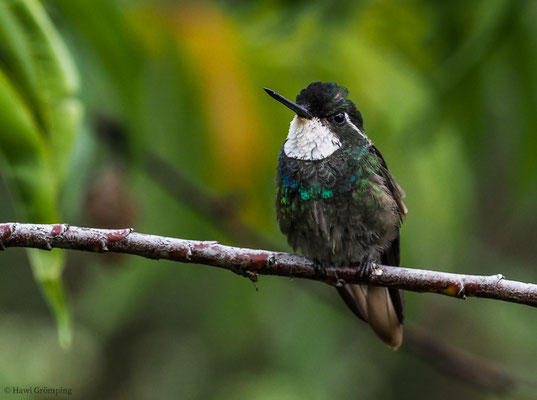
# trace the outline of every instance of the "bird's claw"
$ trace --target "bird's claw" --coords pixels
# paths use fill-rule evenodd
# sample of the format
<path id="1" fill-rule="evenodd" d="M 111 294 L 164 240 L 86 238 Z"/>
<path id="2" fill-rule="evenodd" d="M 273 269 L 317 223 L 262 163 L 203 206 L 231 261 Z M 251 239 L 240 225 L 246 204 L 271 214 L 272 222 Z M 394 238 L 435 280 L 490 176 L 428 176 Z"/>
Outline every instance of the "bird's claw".
<path id="1" fill-rule="evenodd" d="M 358 276 L 361 280 L 368 281 L 375 275 L 376 275 L 376 271 L 378 270 L 376 262 L 368 261 L 361 265 L 358 272 Z"/>
<path id="2" fill-rule="evenodd" d="M 325 277 L 327 276 L 327 269 L 321 264 L 317 262 L 314 262 L 313 265 L 317 275 Z"/>

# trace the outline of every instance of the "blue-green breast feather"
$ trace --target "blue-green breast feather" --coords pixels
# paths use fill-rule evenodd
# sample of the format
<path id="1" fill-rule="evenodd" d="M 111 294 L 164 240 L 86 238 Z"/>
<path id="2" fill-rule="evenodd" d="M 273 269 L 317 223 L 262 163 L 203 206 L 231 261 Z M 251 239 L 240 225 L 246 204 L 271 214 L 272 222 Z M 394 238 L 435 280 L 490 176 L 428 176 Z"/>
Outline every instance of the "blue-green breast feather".
<path id="1" fill-rule="evenodd" d="M 360 263 L 368 259 L 378 258 L 378 252 L 397 236 L 400 217 L 396 203 L 390 193 L 385 179 L 382 173 L 382 164 L 377 155 L 366 148 L 341 149 L 329 159 L 310 161 L 290 159 L 281 152 L 278 173 L 278 188 L 277 203 L 278 217 L 282 231 L 287 235 L 290 245 L 319 262 L 327 264 L 344 265 L 350 262 Z M 371 254 L 371 247 L 378 250 L 375 254 Z"/>

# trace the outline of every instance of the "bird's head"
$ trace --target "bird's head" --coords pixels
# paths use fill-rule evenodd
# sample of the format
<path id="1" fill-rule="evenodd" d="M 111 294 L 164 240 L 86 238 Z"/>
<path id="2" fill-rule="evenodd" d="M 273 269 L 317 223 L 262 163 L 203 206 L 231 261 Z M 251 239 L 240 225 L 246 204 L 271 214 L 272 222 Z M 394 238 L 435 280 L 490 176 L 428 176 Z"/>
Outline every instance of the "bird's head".
<path id="1" fill-rule="evenodd" d="M 347 98 L 348 93 L 347 89 L 332 82 L 314 82 L 301 91 L 298 95 L 294 103 L 272 90 L 264 88 L 268 94 L 292 110 L 297 114 L 292 121 L 284 150 L 288 157 L 306 160 L 318 160 L 326 158 L 342 147 L 356 145 L 364 147 L 370 146 L 371 142 L 363 130 L 363 122 L 361 114 L 351 100 Z"/>

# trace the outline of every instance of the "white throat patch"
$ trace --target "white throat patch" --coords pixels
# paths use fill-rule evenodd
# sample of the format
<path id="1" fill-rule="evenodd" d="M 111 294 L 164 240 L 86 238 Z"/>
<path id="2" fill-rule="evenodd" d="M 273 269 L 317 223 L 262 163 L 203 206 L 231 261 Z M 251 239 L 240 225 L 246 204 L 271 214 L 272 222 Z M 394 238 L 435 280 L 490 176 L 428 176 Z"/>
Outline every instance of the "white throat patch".
<path id="1" fill-rule="evenodd" d="M 321 122 L 318 118 L 308 119 L 302 118 L 295 116 L 291 122 L 287 139 L 284 146 L 284 151 L 287 157 L 304 160 L 320 160 L 329 156 L 341 147 L 341 143 L 337 137 L 326 127 Z"/>

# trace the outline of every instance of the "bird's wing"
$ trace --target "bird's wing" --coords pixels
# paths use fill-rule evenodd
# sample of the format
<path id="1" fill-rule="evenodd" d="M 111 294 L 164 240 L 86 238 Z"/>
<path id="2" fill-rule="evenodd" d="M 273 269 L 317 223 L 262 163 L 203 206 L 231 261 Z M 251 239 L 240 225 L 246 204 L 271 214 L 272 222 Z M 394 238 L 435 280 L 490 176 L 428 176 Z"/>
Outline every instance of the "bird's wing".
<path id="1" fill-rule="evenodd" d="M 368 322 L 371 317 L 368 311 L 368 299 L 372 293 L 368 294 L 368 290 L 371 289 L 364 285 L 357 285 L 347 284 L 337 288 L 340 295 L 344 301 L 354 314 L 364 321 Z M 376 155 L 381 162 L 381 168 L 380 172 L 387 186 L 396 202 L 401 221 L 404 219 L 408 210 L 402 199 L 405 197 L 405 192 L 389 172 L 387 165 L 379 150 L 375 146 L 371 146 L 370 150 Z M 404 320 L 404 302 L 403 291 L 398 289 L 388 289 L 380 288 L 375 290 L 380 293 L 387 291 L 397 318 L 401 324 Z M 396 266 L 400 265 L 400 242 L 399 235 L 391 242 L 389 246 L 381 255 L 380 262 L 385 265 Z M 392 326 L 396 321 L 391 322 Z M 389 303 L 387 307 L 389 310 Z"/>
<path id="2" fill-rule="evenodd" d="M 370 150 L 381 160 L 381 172 L 384 179 L 396 202 L 401 221 L 403 221 L 408 211 L 403 199 L 406 196 L 404 191 L 391 174 L 383 157 L 379 150 L 373 145 Z M 381 263 L 385 265 L 394 266 L 400 266 L 400 244 L 399 233 L 396 238 L 392 241 L 390 245 L 381 255 Z M 404 319 L 404 302 L 403 291 L 398 289 L 389 289 L 389 293 L 400 322 L 402 323 Z"/>
<path id="3" fill-rule="evenodd" d="M 370 151 L 374 153 L 378 157 L 381 162 L 381 170 L 382 176 L 385 180 L 388 188 L 391 192 L 398 206 L 398 210 L 402 220 L 404 219 L 408 211 L 408 210 L 403 200 L 406 194 L 402 188 L 395 179 L 390 173 L 388 169 L 387 165 L 381 153 L 375 146 L 371 146 Z"/>

